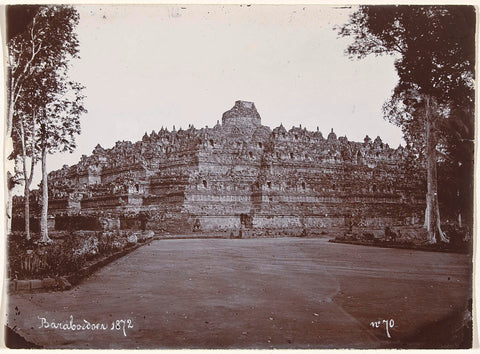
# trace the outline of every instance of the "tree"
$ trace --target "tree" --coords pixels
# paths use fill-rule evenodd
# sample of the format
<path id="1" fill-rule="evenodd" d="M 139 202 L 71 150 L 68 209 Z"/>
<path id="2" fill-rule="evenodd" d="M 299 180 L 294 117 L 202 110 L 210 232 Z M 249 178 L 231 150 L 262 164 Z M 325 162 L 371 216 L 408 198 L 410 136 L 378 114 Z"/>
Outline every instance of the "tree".
<path id="1" fill-rule="evenodd" d="M 370 54 L 380 55 L 384 54 L 395 55 L 395 67 L 400 80 L 384 110 L 386 118 L 402 128 L 406 141 L 414 143 L 416 149 L 424 159 L 427 173 L 427 185 L 425 223 L 428 232 L 429 242 L 449 241 L 441 229 L 438 196 L 438 180 L 437 165 L 439 153 L 457 149 L 453 144 L 444 144 L 453 133 L 447 128 L 453 128 L 454 124 L 447 124 L 458 119 L 456 108 L 464 106 L 472 106 L 474 98 L 475 32 L 475 9 L 471 6 L 362 6 L 351 15 L 349 22 L 339 29 L 339 35 L 353 37 L 353 42 L 346 51 L 351 57 L 362 58 Z M 473 121 L 473 110 L 471 110 L 468 120 Z"/>
<path id="2" fill-rule="evenodd" d="M 56 80 L 53 86 L 48 86 L 50 89 L 47 101 L 42 108 L 39 118 L 39 135 L 38 139 L 41 153 L 42 177 L 41 187 L 42 193 L 42 205 L 40 226 L 42 242 L 49 242 L 48 231 L 48 186 L 47 155 L 57 152 L 72 152 L 76 146 L 75 135 L 80 134 L 80 123 L 79 118 L 82 114 L 87 112 L 83 105 L 84 96 L 82 94 L 83 87 L 79 83 L 73 82 L 67 80 L 66 71 L 62 74 L 57 70 L 55 78 Z"/>
<path id="3" fill-rule="evenodd" d="M 23 87 L 23 81 L 28 75 L 32 63 L 35 56 L 35 50 L 19 48 L 18 41 L 14 39 L 22 33 L 27 32 L 28 24 L 33 18 L 35 13 L 39 7 L 38 5 L 26 5 L 24 6 L 7 6 L 6 10 L 8 19 L 7 24 L 8 57 L 7 74 L 7 80 L 8 84 L 7 88 L 7 108 L 6 141 L 4 145 L 6 150 L 6 155 L 11 159 L 15 159 L 15 154 L 11 137 L 12 135 L 12 124 L 15 107 Z M 19 177 L 17 171 L 18 167 L 14 164 L 14 170 L 12 174 L 12 166 L 6 165 L 7 196 L 6 211 L 6 230 L 7 236 L 10 232 L 12 215 L 12 190 L 19 182 Z M 22 55 L 18 51 L 23 51 Z"/>
<path id="4" fill-rule="evenodd" d="M 59 90 L 56 86 L 50 84 L 56 80 L 56 68 L 42 66 L 40 70 L 33 66 L 30 75 L 24 80 L 22 93 L 19 97 L 17 101 L 12 123 L 13 127 L 12 135 L 14 148 L 10 158 L 15 159 L 20 162 L 22 169 L 21 176 L 23 177 L 24 191 L 24 213 L 26 238 L 30 241 L 30 186 L 33 179 L 36 163 L 39 159 L 39 132 L 37 128 L 40 117 L 42 107 L 48 100 L 49 94 L 49 90 Z M 28 173 L 28 157 L 30 160 L 30 173 Z M 16 159 L 20 156 L 20 160 Z"/>
<path id="5" fill-rule="evenodd" d="M 42 155 L 42 185 L 47 183 L 46 168 L 46 154 L 61 150 L 71 150 L 75 146 L 74 135 L 79 133 L 80 129 L 78 120 L 81 113 L 85 112 L 80 84 L 68 81 L 67 73 L 70 59 L 78 57 L 78 40 L 74 30 L 79 20 L 78 12 L 70 6 L 39 6 L 34 15 L 31 22 L 24 31 L 17 34 L 10 39 L 8 45 L 9 53 L 8 79 L 9 83 L 8 99 L 7 136 L 15 139 L 11 156 L 22 155 L 24 180 L 26 193 L 32 176 L 27 177 L 25 156 L 30 152 L 32 160 L 36 160 L 36 149 L 40 148 Z M 44 188 L 44 194 L 42 200 L 42 217 L 41 226 L 43 241 L 49 240 L 46 225 L 48 202 L 48 189 Z M 15 117 L 17 132 L 12 135 L 12 125 Z M 31 143 L 28 148 L 26 142 L 27 137 Z M 9 192 L 9 209 L 11 206 L 11 197 Z M 26 127 L 33 128 L 27 133 Z M 58 132 L 51 131 L 57 128 Z M 58 138 L 57 142 L 52 140 Z"/>
<path id="6" fill-rule="evenodd" d="M 30 241 L 30 187 L 33 178 L 35 165 L 38 160 L 38 148 L 36 140 L 36 129 L 38 105 L 39 102 L 35 94 L 38 88 L 29 84 L 29 90 L 24 90 L 24 94 L 22 95 L 13 118 L 13 128 L 12 135 L 14 148 L 10 158 L 19 161 L 18 158 L 20 158 L 22 170 L 19 174 L 23 175 L 24 191 L 24 212 L 26 239 Z M 30 158 L 30 175 L 28 172 L 28 158 Z"/>

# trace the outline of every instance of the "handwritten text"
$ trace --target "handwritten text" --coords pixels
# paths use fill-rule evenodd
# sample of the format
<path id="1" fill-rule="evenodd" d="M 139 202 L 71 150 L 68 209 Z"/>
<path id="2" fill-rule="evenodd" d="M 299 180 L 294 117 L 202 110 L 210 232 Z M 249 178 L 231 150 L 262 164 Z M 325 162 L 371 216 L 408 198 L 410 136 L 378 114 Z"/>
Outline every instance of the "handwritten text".
<path id="1" fill-rule="evenodd" d="M 378 328 L 382 326 L 383 324 L 385 325 L 386 333 L 388 338 L 392 338 L 391 337 L 389 330 L 393 328 L 395 324 L 393 319 L 389 319 L 391 320 L 382 320 L 370 322 L 370 326 L 373 328 Z"/>
<path id="2" fill-rule="evenodd" d="M 41 322 L 39 328 L 52 329 L 62 330 L 67 331 L 108 331 L 106 330 L 115 331 L 121 331 L 125 337 L 126 335 L 126 329 L 134 328 L 133 323 L 131 319 L 123 319 L 115 320 L 110 323 L 93 323 L 84 319 L 80 321 L 74 321 L 73 315 L 70 315 L 69 320 L 58 322 L 54 320 L 48 320 L 44 317 L 37 316 Z"/>

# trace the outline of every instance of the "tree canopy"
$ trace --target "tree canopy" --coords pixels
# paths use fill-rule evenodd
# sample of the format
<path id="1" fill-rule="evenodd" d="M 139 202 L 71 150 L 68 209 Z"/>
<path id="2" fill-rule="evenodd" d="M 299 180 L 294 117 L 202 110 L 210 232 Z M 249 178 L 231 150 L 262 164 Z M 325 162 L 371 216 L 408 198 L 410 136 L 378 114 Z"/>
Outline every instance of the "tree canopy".
<path id="1" fill-rule="evenodd" d="M 460 103 L 473 102 L 474 88 L 475 42 L 475 10 L 473 6 L 420 6 L 403 5 L 399 6 L 362 6 L 352 16 L 349 22 L 338 31 L 341 36 L 351 36 L 355 40 L 346 50 L 351 57 L 362 58 L 370 54 L 380 55 L 391 54 L 396 56 L 395 67 L 400 81 L 395 91 L 401 92 L 411 89 L 433 96 L 442 101 L 452 101 Z"/>
<path id="2" fill-rule="evenodd" d="M 438 174 L 437 167 L 438 161 L 449 162 L 455 186 L 449 186 L 458 192 L 462 183 L 473 187 L 473 145 L 475 77 L 475 51 L 476 15 L 474 6 L 423 6 L 403 5 L 401 6 L 361 6 L 351 16 L 349 22 L 339 29 L 339 35 L 352 37 L 353 41 L 348 47 L 346 51 L 350 57 L 360 59 L 368 55 L 392 55 L 396 58 L 394 64 L 399 80 L 390 100 L 384 104 L 384 114 L 386 119 L 402 128 L 404 137 L 412 152 L 425 164 L 427 173 L 427 204 L 425 221 L 432 243 L 438 235 L 442 241 L 446 240 L 440 226 L 440 218 L 437 193 Z M 463 193 L 473 193 L 473 188 L 469 190 L 463 189 Z M 458 167 L 464 165 L 462 174 Z M 435 223 L 438 232 L 433 231 Z"/>
<path id="3" fill-rule="evenodd" d="M 46 223 L 48 203 L 46 161 L 46 155 L 61 151 L 72 151 L 75 147 L 75 136 L 80 133 L 80 115 L 86 112 L 83 105 L 84 97 L 82 93 L 83 86 L 69 79 L 68 72 L 71 60 L 78 57 L 80 43 L 74 30 L 79 20 L 78 12 L 71 6 L 47 5 L 8 8 L 7 12 L 14 17 L 22 18 L 22 12 L 30 22 L 25 25 L 25 18 L 17 26 L 11 23 L 15 18 L 7 18 L 9 40 L 8 44 L 9 72 L 9 98 L 7 132 L 13 138 L 13 150 L 10 156 L 23 164 L 23 171 L 25 186 L 25 205 L 26 229 L 28 229 L 28 200 L 29 188 L 36 160 L 42 159 L 42 186 L 45 190 L 42 197 L 42 217 L 41 226 L 44 239 L 48 237 L 46 233 Z M 31 160 L 30 176 L 28 178 L 26 166 L 28 156 Z M 19 155 L 22 159 L 16 159 Z"/>
<path id="4" fill-rule="evenodd" d="M 7 135 L 10 132 L 15 106 L 25 87 L 30 84 L 29 80 L 41 70 L 67 69 L 69 59 L 78 57 L 78 39 L 74 30 L 79 20 L 78 12 L 74 8 L 67 6 L 42 6 L 37 9 L 30 23 L 24 31 L 11 38 L 8 43 L 8 61 L 9 101 L 8 108 L 9 112 L 7 124 Z M 8 24 L 9 32 L 15 32 L 15 26 Z"/>

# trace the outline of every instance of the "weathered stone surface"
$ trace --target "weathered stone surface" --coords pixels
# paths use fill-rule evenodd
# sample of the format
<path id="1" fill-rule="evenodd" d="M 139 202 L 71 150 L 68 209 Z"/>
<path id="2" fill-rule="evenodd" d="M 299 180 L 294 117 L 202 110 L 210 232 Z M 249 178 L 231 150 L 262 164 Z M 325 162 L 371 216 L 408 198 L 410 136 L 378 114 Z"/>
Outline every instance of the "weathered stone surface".
<path id="1" fill-rule="evenodd" d="M 49 288 L 55 288 L 57 285 L 57 281 L 55 279 L 51 278 L 44 278 L 42 281 L 42 283 L 43 287 L 48 289 Z"/>
<path id="2" fill-rule="evenodd" d="M 253 102 L 240 101 L 236 101 L 234 107 L 230 110 L 224 113 L 222 117 L 222 124 L 227 125 L 232 124 L 237 126 L 239 125 L 243 125 L 247 127 L 253 127 L 261 125 L 261 118 Z"/>
<path id="3" fill-rule="evenodd" d="M 30 288 L 30 280 L 16 280 L 16 289 L 17 291 L 24 290 L 29 290 Z"/>
<path id="4" fill-rule="evenodd" d="M 16 289 L 16 282 L 11 280 L 7 280 L 6 279 L 5 284 L 7 288 L 8 293 L 11 293 L 15 291 Z"/>
<path id="5" fill-rule="evenodd" d="M 42 280 L 38 279 L 33 279 L 35 280 L 30 280 L 31 289 L 39 289 L 43 288 L 43 285 Z"/>
<path id="6" fill-rule="evenodd" d="M 66 166 L 49 174 L 49 214 L 55 218 L 96 217 L 104 229 L 162 230 L 176 232 L 253 229 L 263 232 L 272 229 L 317 229 L 337 227 L 358 227 L 383 229 L 384 225 L 402 225 L 419 223 L 424 209 L 424 184 L 421 178 L 407 177 L 404 148 L 392 149 L 378 137 L 373 141 L 367 136 L 363 142 L 353 142 L 344 137 L 337 137 L 332 129 L 325 140 L 320 130 L 310 131 L 300 126 L 287 130 L 281 125 L 273 130 L 263 125 L 253 102 L 237 101 L 232 109 L 224 113 L 222 121 L 211 128 L 196 129 L 191 125 L 186 129 L 169 131 L 162 127 L 159 131 L 144 135 L 141 141 L 133 143 L 127 141 L 117 142 L 113 148 L 105 149 L 98 145 L 90 156 L 83 156 L 78 164 L 71 167 Z M 22 209 L 20 204 L 15 210 L 18 216 Z M 56 223 L 57 229 L 69 222 Z"/>

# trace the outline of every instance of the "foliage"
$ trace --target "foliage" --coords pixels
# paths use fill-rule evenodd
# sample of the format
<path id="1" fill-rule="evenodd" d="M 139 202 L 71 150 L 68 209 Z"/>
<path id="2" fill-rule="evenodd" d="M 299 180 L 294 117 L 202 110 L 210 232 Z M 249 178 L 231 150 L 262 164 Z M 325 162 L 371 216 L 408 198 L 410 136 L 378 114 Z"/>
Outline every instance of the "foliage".
<path id="1" fill-rule="evenodd" d="M 470 111 L 474 101 L 475 45 L 475 9 L 471 6 L 362 6 L 352 16 L 349 23 L 339 29 L 340 36 L 353 36 L 354 42 L 348 47 L 347 52 L 351 57 L 362 58 L 370 54 L 380 55 L 389 54 L 395 56 L 395 67 L 400 80 L 391 98 L 384 106 L 385 118 L 402 128 L 406 142 L 413 148 L 425 145 L 425 139 L 422 133 L 424 128 L 421 117 L 425 114 L 422 97 L 426 95 L 434 97 L 437 102 L 436 112 L 439 116 L 450 120 L 439 125 L 439 139 L 447 139 L 459 133 L 465 139 L 465 131 L 459 130 L 459 120 L 469 127 L 473 127 L 473 111 Z M 467 107 L 467 112 L 459 112 L 460 107 Z M 444 142 L 444 146 L 453 146 Z M 473 135 L 473 128 L 468 131 Z"/>
<path id="2" fill-rule="evenodd" d="M 121 248 L 121 244 L 117 242 L 116 241 L 116 234 L 110 231 L 106 231 L 106 232 L 99 233 L 97 240 L 98 240 L 98 252 L 102 254 L 108 254 L 114 251 L 118 248 Z"/>
<path id="3" fill-rule="evenodd" d="M 474 195 L 473 191 L 474 175 L 474 147 L 475 131 L 473 113 L 474 109 L 467 106 L 456 108 L 451 112 L 456 118 L 445 121 L 443 129 L 451 133 L 444 136 L 443 145 L 447 147 L 442 155 L 442 160 L 439 166 L 439 182 L 440 198 L 444 205 L 449 206 L 444 212 L 450 212 L 450 217 L 454 213 L 463 215 L 463 223 L 471 228 L 473 224 L 473 199 Z"/>
<path id="4" fill-rule="evenodd" d="M 84 232 L 64 233 L 61 238 L 56 238 L 53 243 L 47 244 L 39 243 L 39 234 L 34 234 L 31 240 L 27 240 L 23 232 L 13 232 L 8 238 L 8 265 L 9 277 L 13 279 L 28 279 L 63 276 L 74 273 L 83 267 L 90 261 L 95 261 L 123 249 L 128 246 L 128 238 L 133 235 L 137 236 L 140 243 L 153 236 L 153 232 L 111 231 L 102 232 Z"/>
<path id="5" fill-rule="evenodd" d="M 56 242 L 49 246 L 45 246 L 43 251 L 46 256 L 46 260 L 47 266 L 45 272 L 51 276 L 57 276 L 74 272 L 78 270 L 85 265 L 87 256 L 85 253 L 77 252 L 75 251 L 81 247 L 81 242 L 78 238 L 68 237 L 62 242 Z"/>
<path id="6" fill-rule="evenodd" d="M 370 54 L 380 55 L 385 54 L 392 54 L 396 56 L 395 67 L 400 80 L 396 92 L 404 92 L 410 89 L 418 90 L 422 94 L 426 94 L 436 97 L 442 101 L 449 101 L 453 99 L 459 102 L 472 100 L 472 96 L 464 96 L 466 90 L 473 94 L 474 86 L 475 44 L 475 9 L 471 6 L 362 6 L 352 16 L 349 23 L 342 27 L 339 31 L 340 36 L 352 36 L 355 40 L 346 50 L 351 57 L 362 58 Z"/>
<path id="7" fill-rule="evenodd" d="M 448 163 L 454 178 L 450 186 L 459 191 L 461 184 L 467 184 L 469 188 L 463 188 L 462 192 L 467 195 L 472 195 L 473 157 L 473 147 L 465 143 L 473 136 L 475 59 L 475 9 L 471 6 L 361 6 L 351 17 L 349 22 L 338 30 L 340 35 L 353 37 L 353 41 L 346 51 L 351 57 L 362 58 L 370 54 L 378 55 L 389 54 L 395 57 L 395 68 L 399 77 L 399 81 L 390 100 L 384 104 L 384 118 L 401 127 L 410 152 L 427 167 L 427 201 L 426 222 L 432 242 L 436 241 L 433 229 L 435 223 L 441 240 L 445 239 L 440 227 L 437 192 L 437 162 Z M 456 170 L 458 166 L 464 166 L 463 171 Z"/>
<path id="8" fill-rule="evenodd" d="M 46 169 L 46 154 L 61 151 L 72 151 L 75 147 L 75 136 L 80 133 L 79 116 L 86 112 L 83 104 L 82 85 L 68 79 L 68 71 L 70 60 L 78 57 L 78 39 L 74 30 L 79 20 L 78 12 L 72 7 L 68 6 L 49 5 L 37 7 L 32 20 L 23 31 L 10 38 L 8 44 L 8 57 L 9 61 L 8 72 L 9 91 L 7 129 L 7 136 L 11 134 L 13 141 L 13 150 L 8 156 L 13 159 L 20 155 L 23 159 L 15 161 L 23 163 L 23 176 L 25 183 L 25 192 L 27 196 L 36 160 L 38 160 L 41 152 L 42 170 Z M 42 231 L 45 240 L 49 239 L 46 233 L 46 210 L 49 196 L 45 192 L 42 199 L 45 210 L 42 214 Z M 28 156 L 31 160 L 30 176 L 27 178 L 26 160 Z M 28 220 L 28 199 L 26 205 L 26 220 Z M 43 177 L 46 179 L 46 170 Z"/>
<path id="9" fill-rule="evenodd" d="M 68 59 L 78 57 L 78 40 L 73 30 L 77 24 L 79 19 L 78 13 L 71 6 L 39 6 L 32 20 L 24 30 L 8 40 L 8 61 L 9 103 L 8 107 L 10 120 L 16 108 L 17 103 L 26 90 L 30 89 L 40 82 L 40 77 L 46 78 L 51 77 L 55 70 L 66 70 Z M 9 121 L 8 126 L 13 122 Z M 39 76 L 39 72 L 44 74 Z"/>
<path id="10" fill-rule="evenodd" d="M 26 250 L 33 249 L 35 246 L 33 238 L 29 240 L 23 237 L 23 232 L 13 232 L 9 235 L 8 240 L 8 250 L 9 254 L 17 254 L 22 252 L 26 252 Z"/>
<path id="11" fill-rule="evenodd" d="M 362 6 L 351 17 L 350 22 L 339 29 L 340 36 L 352 36 L 354 40 L 346 51 L 353 58 L 362 58 L 370 54 L 380 55 L 389 54 L 395 56 L 395 67 L 400 80 L 390 100 L 384 105 L 385 118 L 393 123 L 402 127 L 407 143 L 423 141 L 421 134 L 423 127 L 421 119 L 423 112 L 422 96 L 429 95 L 437 100 L 437 114 L 453 121 L 460 120 L 469 127 L 473 126 L 473 114 L 471 110 L 474 100 L 475 44 L 475 9 L 471 6 Z M 457 129 L 460 123 L 444 123 L 438 128 L 445 136 L 450 137 L 459 133 L 463 136 L 462 131 Z M 458 109 L 466 108 L 462 113 Z M 471 135 L 473 130 L 469 129 Z"/>
<path id="12" fill-rule="evenodd" d="M 9 276 L 12 278 L 34 278 L 40 276 L 44 277 L 70 273 L 79 269 L 85 264 L 86 260 L 85 255 L 75 254 L 74 249 L 78 247 L 81 241 L 77 238 L 69 237 L 63 240 L 57 240 L 54 244 L 46 246 L 39 246 L 34 238 L 27 240 L 22 233 L 13 233 L 9 238 L 8 256 L 9 264 Z M 24 267 L 28 260 L 34 260 L 27 263 L 35 263 L 35 266 Z"/>

